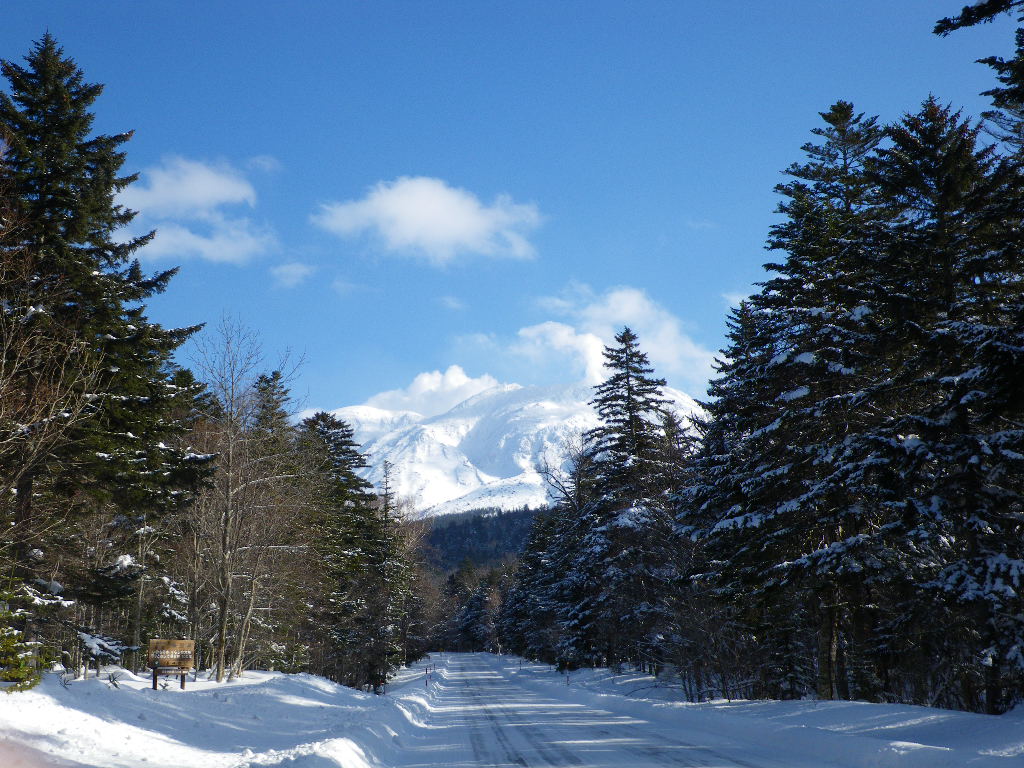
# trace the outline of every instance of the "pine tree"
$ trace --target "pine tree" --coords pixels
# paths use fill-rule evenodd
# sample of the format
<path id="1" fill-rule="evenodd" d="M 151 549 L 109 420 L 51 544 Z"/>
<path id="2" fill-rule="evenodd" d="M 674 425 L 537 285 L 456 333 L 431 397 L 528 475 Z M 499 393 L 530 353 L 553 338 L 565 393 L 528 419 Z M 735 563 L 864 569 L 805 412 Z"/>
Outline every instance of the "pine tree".
<path id="1" fill-rule="evenodd" d="M 52 573 L 60 562 L 76 559 L 76 530 L 62 519 L 69 513 L 94 514 L 104 509 L 108 520 L 122 513 L 149 510 L 162 513 L 186 504 L 208 461 L 176 443 L 181 430 L 170 414 L 180 393 L 171 383 L 170 355 L 198 328 L 166 329 L 147 321 L 143 301 L 165 289 L 175 270 L 145 276 L 133 255 L 153 234 L 121 241 L 120 236 L 135 214 L 116 203 L 116 197 L 136 176 L 119 174 L 125 158 L 121 148 L 131 134 L 91 135 L 94 117 L 90 110 L 103 87 L 85 82 L 82 72 L 48 34 L 33 47 L 23 66 L 5 60 L 0 67 L 11 88 L 0 96 L 0 131 L 5 149 L 0 164 L 0 183 L 20 229 L 16 247 L 25 266 L 21 282 L 5 295 L 4 311 L 26 317 L 44 315 L 53 334 L 66 349 L 84 348 L 96 359 L 96 375 L 83 370 L 74 388 L 87 402 L 83 418 L 43 455 L 23 455 L 12 520 L 18 533 L 12 548 L 18 574 L 31 584 L 44 566 Z M 63 385 L 68 368 L 29 368 L 18 382 L 24 399 Z M 69 584 L 69 591 L 95 589 L 96 584 Z M 10 253 L 5 243 L 5 264 Z"/>
<path id="2" fill-rule="evenodd" d="M 997 158 L 992 147 L 978 146 L 979 127 L 960 119 L 959 114 L 929 98 L 917 114 L 907 116 L 890 131 L 893 146 L 880 152 L 875 170 L 884 201 L 892 216 L 889 266 L 903 273 L 904 286 L 896 292 L 896 328 L 906 336 L 900 376 L 893 383 L 891 417 L 873 440 L 873 458 L 884 457 L 898 474 L 901 489 L 894 530 L 900 532 L 907 555 L 922 564 L 912 574 L 916 586 L 939 591 L 965 637 L 975 636 L 981 648 L 966 640 L 960 652 L 987 660 L 983 668 L 966 666 L 959 682 L 962 691 L 971 689 L 970 677 L 983 680 L 985 707 L 994 712 L 1004 707 L 1002 666 L 1009 664 L 1011 677 L 1020 680 L 1024 623 L 1004 621 L 1006 610 L 1012 615 L 1019 598 L 1008 595 L 1001 584 L 1018 579 L 1024 561 L 1019 506 L 1021 502 L 1018 463 L 1024 449 L 1018 428 L 1021 415 L 1004 381 L 1020 360 L 1011 350 L 1021 341 L 1017 315 L 1024 290 L 1024 254 L 1019 243 L 1024 207 L 1024 189 L 1019 163 Z M 936 637 L 930 641 L 941 647 L 947 638 Z M 962 705 L 975 708 L 978 702 L 964 701 Z"/>
<path id="3" fill-rule="evenodd" d="M 27 282 L 16 298 L 26 311 L 29 305 L 47 313 L 71 335 L 97 345 L 104 369 L 92 396 L 94 415 L 50 466 L 63 469 L 53 483 L 61 493 L 84 488 L 125 508 L 166 504 L 179 485 L 189 461 L 186 452 L 159 447 L 176 432 L 165 416 L 174 397 L 165 366 L 172 352 L 198 328 L 166 330 L 146 320 L 140 302 L 164 290 L 176 270 L 168 270 L 147 278 L 131 255 L 148 242 L 152 234 L 121 242 L 115 235 L 130 223 L 135 214 L 116 203 L 116 195 L 137 177 L 117 175 L 125 159 L 120 147 L 131 134 L 89 136 L 94 117 L 89 110 L 103 87 L 85 82 L 82 73 L 49 36 L 45 35 L 26 59 L 26 68 L 5 60 L 0 68 L 10 83 L 10 93 L 0 95 L 0 128 L 7 144 L 0 171 L 22 225 L 22 243 L 33 259 Z M 31 517 L 32 477 L 25 477 L 19 493 L 19 518 Z"/>
<path id="4" fill-rule="evenodd" d="M 725 350 L 700 429 L 704 443 L 690 474 L 693 479 L 680 498 L 682 530 L 701 542 L 696 570 L 700 581 L 710 583 L 735 616 L 801 615 L 818 623 L 818 694 L 829 698 L 849 696 L 847 664 L 853 661 L 855 694 L 869 699 L 879 695 L 877 674 L 872 667 L 872 617 L 859 610 L 877 584 L 885 555 L 871 507 L 852 492 L 842 455 L 847 436 L 873 418 L 873 411 L 862 408 L 863 391 L 879 373 L 880 352 L 875 331 L 881 293 L 877 289 L 875 232 L 880 225 L 874 189 L 865 169 L 883 135 L 875 120 L 857 113 L 850 103 L 839 101 L 821 115 L 826 126 L 812 130 L 822 143 L 809 142 L 802 147 L 808 161 L 789 166 L 791 181 L 778 185 L 784 221 L 773 227 L 767 246 L 786 255 L 783 261 L 765 265 L 774 275 L 734 314 L 730 333 L 731 347 Z M 790 648 L 807 648 L 788 639 L 808 630 L 787 622 L 792 630 L 781 634 L 758 628 L 762 650 L 777 668 L 811 667 L 811 659 L 780 661 L 785 654 L 764 647 L 776 635 Z M 812 611 L 793 611 L 795 597 Z"/>
<path id="5" fill-rule="evenodd" d="M 646 355 L 639 349 L 637 337 L 627 326 L 615 338 L 617 346 L 604 348 L 605 365 L 612 374 L 605 381 L 595 387 L 595 395 L 591 403 L 601 420 L 601 425 L 587 434 L 599 459 L 600 484 L 607 503 L 633 504 L 657 499 L 664 491 L 669 473 L 664 461 L 663 415 L 669 403 L 661 393 L 666 380 L 654 377 Z"/>
<path id="6" fill-rule="evenodd" d="M 934 28 L 935 34 L 946 35 L 955 30 L 993 21 L 997 16 L 1012 13 L 1018 9 L 1024 9 L 1024 0 L 977 0 L 973 4 L 964 6 L 956 16 L 943 18 L 937 22 Z M 1024 21 L 1024 11 L 1020 16 L 1020 20 Z"/>
<path id="7" fill-rule="evenodd" d="M 375 512 L 375 500 L 371 485 L 355 472 L 367 465 L 353 438 L 353 430 L 347 423 L 326 412 L 318 412 L 303 421 L 300 428 L 300 443 L 319 482 L 315 495 L 312 529 L 312 546 L 317 555 L 318 573 L 311 583 L 317 610 L 315 620 L 328 646 L 327 657 L 335 659 L 324 671 L 334 679 L 352 684 L 351 670 L 356 664 L 346 657 L 353 654 L 358 641 L 352 634 L 359 602 L 357 585 L 360 573 L 368 567 L 366 529 Z"/>
<path id="8" fill-rule="evenodd" d="M 989 57 L 979 60 L 992 68 L 1000 85 L 982 93 L 991 98 L 993 109 L 983 113 L 983 117 L 989 121 L 990 132 L 1007 145 L 1018 159 L 1024 157 L 1024 28 L 1016 30 L 1015 37 L 1016 46 L 1014 57 L 1008 60 L 995 56 Z"/>
<path id="9" fill-rule="evenodd" d="M 665 381 L 654 377 L 646 355 L 639 350 L 637 336 L 627 327 L 616 336 L 616 347 L 606 347 L 604 354 L 610 377 L 596 387 L 593 402 L 602 424 L 587 434 L 593 444 L 595 498 L 572 523 L 574 551 L 567 553 L 568 574 L 560 588 L 563 611 L 560 654 L 568 665 L 599 661 L 612 664 L 649 657 L 659 652 L 658 638 L 668 618 L 665 604 L 667 589 L 674 577 L 672 550 L 672 524 L 667 493 L 674 472 L 666 457 L 663 427 L 667 401 L 661 392 Z"/>

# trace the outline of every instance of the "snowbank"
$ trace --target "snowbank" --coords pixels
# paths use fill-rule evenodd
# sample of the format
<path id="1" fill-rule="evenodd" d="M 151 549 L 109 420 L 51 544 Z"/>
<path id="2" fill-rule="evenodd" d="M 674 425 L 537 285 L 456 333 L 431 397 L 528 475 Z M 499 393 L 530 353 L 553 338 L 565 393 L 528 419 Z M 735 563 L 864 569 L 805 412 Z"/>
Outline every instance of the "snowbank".
<path id="1" fill-rule="evenodd" d="M 999 717 L 907 705 L 833 701 L 714 701 L 695 705 L 684 701 L 681 692 L 649 675 L 633 672 L 616 674 L 606 669 L 576 670 L 567 677 L 547 665 L 522 662 L 517 658 L 505 657 L 503 671 L 518 682 L 552 695 L 621 713 L 678 724 L 685 721 L 686 726 L 761 744 L 769 751 L 796 752 L 856 768 L 985 768 L 1024 764 L 1024 708 Z"/>
<path id="2" fill-rule="evenodd" d="M 403 718 L 389 699 L 354 691 L 313 675 L 252 672 L 227 684 L 190 680 L 182 692 L 174 681 L 165 689 L 152 691 L 150 679 L 112 668 L 117 687 L 105 677 L 74 681 L 64 689 L 57 674 L 48 674 L 33 691 L 0 697 L 0 765 L 5 767 L 94 766 L 98 768 L 125 768 L 143 766 L 174 768 L 242 768 L 283 765 L 293 768 L 362 768 L 389 764 L 388 754 Z"/>

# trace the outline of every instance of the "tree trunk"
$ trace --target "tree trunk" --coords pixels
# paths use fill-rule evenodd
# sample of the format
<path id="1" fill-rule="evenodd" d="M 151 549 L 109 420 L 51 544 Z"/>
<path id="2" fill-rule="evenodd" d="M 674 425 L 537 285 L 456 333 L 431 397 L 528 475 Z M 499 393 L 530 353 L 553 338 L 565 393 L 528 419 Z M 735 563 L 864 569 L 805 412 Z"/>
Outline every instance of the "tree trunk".
<path id="1" fill-rule="evenodd" d="M 29 578 L 31 574 L 28 564 L 28 554 L 30 550 L 31 529 L 30 522 L 32 514 L 33 477 L 26 473 L 18 481 L 16 485 L 16 497 L 14 509 L 14 545 L 13 550 L 15 575 L 20 578 Z"/>
<path id="2" fill-rule="evenodd" d="M 838 697 L 837 677 L 838 665 L 838 631 L 836 610 L 833 596 L 825 595 L 820 608 L 821 612 L 821 619 L 818 636 L 818 681 L 817 686 L 819 698 L 832 700 Z"/>
<path id="3" fill-rule="evenodd" d="M 136 594 L 131 616 L 131 626 L 132 646 L 136 649 L 132 653 L 132 668 L 136 673 L 142 669 L 140 662 L 141 638 L 141 621 L 144 598 L 145 570 L 138 579 Z M 145 560 L 143 538 L 146 534 L 139 535 L 138 560 L 139 564 L 144 567 Z M 145 516 L 143 516 L 143 529 L 145 526 Z"/>
<path id="4" fill-rule="evenodd" d="M 231 678 L 241 674 L 244 661 L 244 654 L 250 632 L 252 618 L 255 606 L 257 591 L 257 577 L 255 572 L 259 565 L 257 560 L 250 585 L 250 595 L 236 645 L 236 652 L 231 671 Z"/>
<path id="5" fill-rule="evenodd" d="M 856 584 L 848 590 L 852 607 L 851 614 L 851 631 L 853 646 L 850 656 L 850 666 L 855 690 L 853 692 L 854 697 L 873 702 L 881 702 L 882 686 L 871 645 L 875 627 L 874 611 L 869 607 L 873 597 L 868 586 L 861 584 Z"/>
<path id="6" fill-rule="evenodd" d="M 228 584 L 223 593 L 218 599 L 218 609 L 217 644 L 215 662 L 216 675 L 215 680 L 219 683 L 224 681 L 227 652 L 227 644 L 231 591 L 231 579 L 229 574 L 227 578 Z"/>
<path id="7" fill-rule="evenodd" d="M 1003 692 L 1001 683 L 1000 664 L 996 659 L 992 659 L 991 663 L 985 670 L 985 707 L 986 713 L 991 715 L 1002 714 L 1004 709 L 1003 704 Z"/>

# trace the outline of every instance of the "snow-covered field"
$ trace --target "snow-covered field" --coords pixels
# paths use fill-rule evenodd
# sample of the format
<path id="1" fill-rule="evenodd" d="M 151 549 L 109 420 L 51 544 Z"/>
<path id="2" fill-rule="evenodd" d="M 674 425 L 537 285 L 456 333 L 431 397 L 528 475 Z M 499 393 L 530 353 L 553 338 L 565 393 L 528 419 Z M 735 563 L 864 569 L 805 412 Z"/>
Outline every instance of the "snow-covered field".
<path id="1" fill-rule="evenodd" d="M 1024 765 L 1024 712 L 994 717 L 906 706 L 837 702 L 719 702 L 695 705 L 678 702 L 676 692 L 638 674 L 615 675 L 603 670 L 574 672 L 567 680 L 549 667 L 487 654 L 442 654 L 402 672 L 382 698 L 353 691 L 313 676 L 254 672 L 229 684 L 190 681 L 184 693 L 175 686 L 152 692 L 148 680 L 121 671 L 117 689 L 104 679 L 75 680 L 66 689 L 53 674 L 32 692 L 0 697 L 0 765 L 4 768 L 153 766 L 171 768 L 257 767 L 312 768 L 511 766 L 677 766 L 787 768 L 846 766 L 861 768 L 985 768 Z M 427 684 L 427 664 L 437 665 Z"/>

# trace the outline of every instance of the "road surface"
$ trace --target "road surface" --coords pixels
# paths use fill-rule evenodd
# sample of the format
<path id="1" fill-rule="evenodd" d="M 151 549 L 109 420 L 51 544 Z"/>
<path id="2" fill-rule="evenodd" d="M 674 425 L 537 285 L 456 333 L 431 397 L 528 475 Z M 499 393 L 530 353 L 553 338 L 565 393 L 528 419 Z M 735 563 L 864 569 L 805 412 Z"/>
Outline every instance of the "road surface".
<path id="1" fill-rule="evenodd" d="M 578 693 L 568 687 L 562 697 L 557 689 L 535 687 L 517 680 L 514 669 L 499 658 L 488 654 L 452 654 L 445 657 L 436 673 L 426 705 L 409 710 L 410 724 L 418 725 L 399 735 L 406 760 L 402 768 L 520 767 L 633 768 L 680 766 L 707 768 L 823 768 L 825 762 L 769 753 L 754 742 L 745 742 L 726 736 L 687 728 L 685 711 L 648 720 L 631 712 L 616 712 L 614 702 L 606 710 L 578 701 Z"/>

